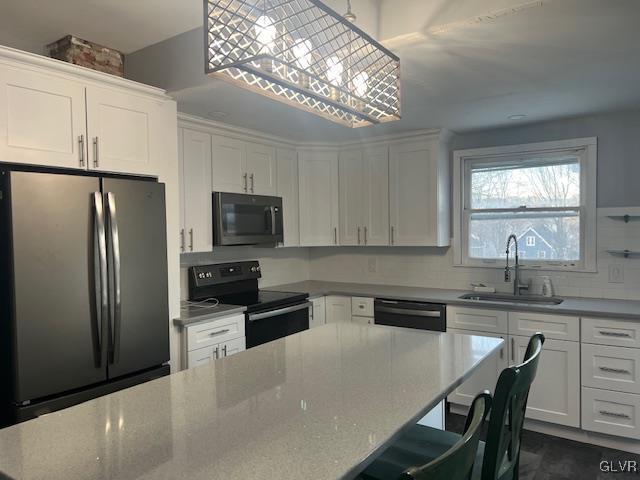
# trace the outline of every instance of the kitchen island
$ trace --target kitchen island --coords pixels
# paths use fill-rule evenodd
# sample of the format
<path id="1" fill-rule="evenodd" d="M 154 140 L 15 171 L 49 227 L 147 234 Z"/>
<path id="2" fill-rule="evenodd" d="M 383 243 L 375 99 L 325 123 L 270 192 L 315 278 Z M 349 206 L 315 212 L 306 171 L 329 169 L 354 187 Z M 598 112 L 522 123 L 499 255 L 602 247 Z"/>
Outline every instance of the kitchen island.
<path id="1" fill-rule="evenodd" d="M 274 341 L 227 358 L 125 390 L 0 431 L 0 472 L 16 479 L 217 479 L 352 479 L 399 434 L 430 411 L 502 346 L 502 339 L 344 323 L 328 325 Z"/>

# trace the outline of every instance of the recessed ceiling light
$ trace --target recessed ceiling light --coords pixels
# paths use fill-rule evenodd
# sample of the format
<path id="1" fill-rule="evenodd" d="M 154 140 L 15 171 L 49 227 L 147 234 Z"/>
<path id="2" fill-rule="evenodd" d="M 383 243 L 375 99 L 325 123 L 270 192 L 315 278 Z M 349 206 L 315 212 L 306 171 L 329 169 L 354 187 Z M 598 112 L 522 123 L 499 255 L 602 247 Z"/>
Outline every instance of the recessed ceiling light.
<path id="1" fill-rule="evenodd" d="M 512 115 L 508 116 L 508 119 L 511 120 L 521 120 L 527 117 L 527 115 L 523 114 L 514 114 L 516 115 Z"/>
<path id="2" fill-rule="evenodd" d="M 219 111 L 210 111 L 212 112 L 208 112 L 207 115 L 209 118 L 216 119 L 220 119 L 225 117 L 229 114 L 227 112 Z"/>

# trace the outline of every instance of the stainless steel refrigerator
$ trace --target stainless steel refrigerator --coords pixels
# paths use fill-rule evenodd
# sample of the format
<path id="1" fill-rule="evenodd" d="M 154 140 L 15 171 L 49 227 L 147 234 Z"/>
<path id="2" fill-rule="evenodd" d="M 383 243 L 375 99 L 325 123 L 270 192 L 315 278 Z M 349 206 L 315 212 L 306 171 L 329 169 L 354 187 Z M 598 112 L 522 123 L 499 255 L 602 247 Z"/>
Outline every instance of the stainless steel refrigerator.
<path id="1" fill-rule="evenodd" d="M 167 374 L 169 357 L 166 229 L 164 185 L 155 181 L 113 177 L 4 170 L 0 172 L 0 331 L 2 411 L 4 425 L 19 422 Z"/>

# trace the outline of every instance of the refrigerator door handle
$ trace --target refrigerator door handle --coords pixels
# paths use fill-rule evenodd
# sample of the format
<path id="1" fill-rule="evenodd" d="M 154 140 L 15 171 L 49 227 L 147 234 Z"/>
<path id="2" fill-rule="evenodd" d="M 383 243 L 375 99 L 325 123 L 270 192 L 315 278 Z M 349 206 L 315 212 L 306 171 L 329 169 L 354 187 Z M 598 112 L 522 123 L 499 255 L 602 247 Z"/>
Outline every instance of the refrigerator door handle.
<path id="1" fill-rule="evenodd" d="M 106 194 L 107 200 L 108 224 L 111 258 L 113 281 L 113 302 L 114 306 L 111 318 L 110 363 L 114 363 L 118 361 L 120 346 L 121 300 L 121 269 L 119 235 L 117 219 L 116 200 L 113 193 L 109 192 Z"/>
<path id="2" fill-rule="evenodd" d="M 102 194 L 94 191 L 93 198 L 95 233 L 94 242 L 97 247 L 98 259 L 98 267 L 96 287 L 96 294 L 99 299 L 99 304 L 97 308 L 98 315 L 97 330 L 98 367 L 102 365 L 103 353 L 103 340 L 106 332 L 104 330 L 105 323 L 104 322 L 108 315 L 108 284 L 107 261 L 107 254 L 104 209 Z"/>

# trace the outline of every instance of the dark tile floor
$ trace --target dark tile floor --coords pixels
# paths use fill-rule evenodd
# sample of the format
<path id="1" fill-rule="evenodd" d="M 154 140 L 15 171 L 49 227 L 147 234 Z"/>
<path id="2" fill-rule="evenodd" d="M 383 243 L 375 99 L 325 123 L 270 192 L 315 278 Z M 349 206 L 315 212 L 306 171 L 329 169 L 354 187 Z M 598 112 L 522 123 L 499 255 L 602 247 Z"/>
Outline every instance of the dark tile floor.
<path id="1" fill-rule="evenodd" d="M 525 430 L 522 437 L 520 465 L 520 480 L 624 480 L 629 479 L 640 480 L 640 455 L 577 442 L 535 432 Z M 446 429 L 452 431 L 460 433 L 464 426 L 464 416 L 448 413 L 446 419 Z M 600 466 L 602 461 L 611 467 L 609 472 L 602 472 Z M 637 471 L 621 471 L 625 465 L 631 468 L 635 465 Z M 619 470 L 614 473 L 612 469 Z"/>

